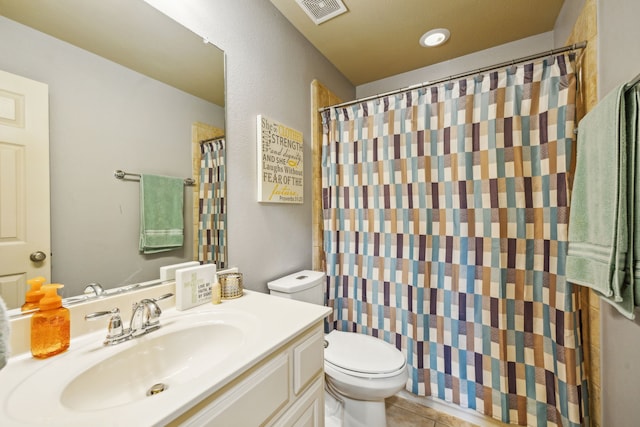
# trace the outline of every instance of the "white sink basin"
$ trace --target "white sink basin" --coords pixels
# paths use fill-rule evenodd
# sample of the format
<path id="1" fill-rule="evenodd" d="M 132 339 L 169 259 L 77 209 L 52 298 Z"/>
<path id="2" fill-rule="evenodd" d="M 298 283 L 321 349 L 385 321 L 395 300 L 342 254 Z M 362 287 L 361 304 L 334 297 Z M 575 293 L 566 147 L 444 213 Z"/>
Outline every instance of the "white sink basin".
<path id="1" fill-rule="evenodd" d="M 71 416 L 86 416 L 103 418 L 116 408 L 141 410 L 179 400 L 204 378 L 223 378 L 226 373 L 225 366 L 250 348 L 257 335 L 260 325 L 256 317 L 249 313 L 237 311 L 208 311 L 185 314 L 173 311 L 173 315 L 160 318 L 161 328 L 146 335 L 112 346 L 102 346 L 105 331 L 85 336 L 75 348 L 73 344 L 67 352 L 46 360 L 27 359 L 23 362 L 33 366 L 33 370 L 14 386 L 3 403 L 4 411 L 16 421 L 31 422 L 42 425 L 60 421 Z M 147 395 L 148 391 L 156 384 L 162 384 L 165 389 L 159 393 Z M 29 402 L 36 403 L 37 411 L 24 409 Z"/>
<path id="2" fill-rule="evenodd" d="M 188 329 L 155 335 L 157 331 L 138 339 L 135 345 L 109 357 L 76 376 L 62 392 L 61 403 L 71 409 L 84 411 L 108 408 L 134 402 L 141 399 L 153 398 L 155 394 L 148 397 L 148 393 L 155 384 L 155 393 L 167 391 L 176 385 L 191 381 L 222 361 L 240 347 L 244 340 L 244 332 L 240 327 L 224 322 L 202 324 Z"/>
<path id="3" fill-rule="evenodd" d="M 119 427 L 142 426 L 165 426 L 174 422 L 179 425 L 179 417 L 232 384 L 239 377 L 303 331 L 323 318 L 328 313 L 328 308 L 271 296 L 263 293 L 245 290 L 243 297 L 225 301 L 220 305 L 206 304 L 184 311 L 167 308 L 160 317 L 161 328 L 146 335 L 112 346 L 102 346 L 106 333 L 106 324 L 97 332 L 74 336 L 67 352 L 43 360 L 33 359 L 29 352 L 16 354 L 0 372 L 0 426 L 25 427 L 76 427 L 99 426 Z M 75 314 L 76 328 L 86 313 L 110 308 L 98 299 Z M 145 394 L 155 383 L 164 383 L 166 390 L 150 397 Z M 111 302 L 122 307 L 131 306 L 126 297 L 113 297 Z M 17 330 L 29 333 L 21 318 Z M 172 292 L 169 284 L 165 292 Z M 219 404 L 226 404 L 223 397 Z"/>

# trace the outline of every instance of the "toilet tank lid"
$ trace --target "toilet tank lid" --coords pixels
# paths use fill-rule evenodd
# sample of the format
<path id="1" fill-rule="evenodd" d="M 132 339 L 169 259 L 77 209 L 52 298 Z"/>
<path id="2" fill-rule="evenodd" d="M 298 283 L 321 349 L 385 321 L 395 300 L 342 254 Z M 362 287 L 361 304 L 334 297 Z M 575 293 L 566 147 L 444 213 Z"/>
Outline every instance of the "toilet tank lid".
<path id="1" fill-rule="evenodd" d="M 312 287 L 324 280 L 325 273 L 323 272 L 308 270 L 304 270 L 286 276 L 273 281 L 268 281 L 268 289 L 288 293 L 298 292 Z"/>

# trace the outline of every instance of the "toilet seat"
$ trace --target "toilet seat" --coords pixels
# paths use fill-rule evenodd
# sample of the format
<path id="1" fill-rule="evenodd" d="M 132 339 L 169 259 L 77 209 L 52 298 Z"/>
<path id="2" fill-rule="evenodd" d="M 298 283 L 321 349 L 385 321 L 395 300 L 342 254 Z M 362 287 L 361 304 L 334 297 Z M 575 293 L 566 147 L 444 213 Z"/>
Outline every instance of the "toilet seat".
<path id="1" fill-rule="evenodd" d="M 406 361 L 404 355 L 392 345 L 378 338 L 362 334 L 335 330 L 324 336 L 328 344 L 325 350 L 325 363 L 337 371 L 356 377 L 365 378 L 387 378 L 396 376 L 403 373 L 406 368 Z"/>

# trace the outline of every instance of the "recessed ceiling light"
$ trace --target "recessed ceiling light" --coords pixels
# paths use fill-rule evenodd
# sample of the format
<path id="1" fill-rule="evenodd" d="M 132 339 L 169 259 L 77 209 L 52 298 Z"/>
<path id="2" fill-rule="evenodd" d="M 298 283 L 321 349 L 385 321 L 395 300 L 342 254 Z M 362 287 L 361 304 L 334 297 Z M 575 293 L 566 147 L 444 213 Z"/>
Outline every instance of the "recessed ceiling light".
<path id="1" fill-rule="evenodd" d="M 443 28 L 430 30 L 420 37 L 420 44 L 425 47 L 433 47 L 438 46 L 444 43 L 449 39 L 450 35 L 449 30 Z"/>

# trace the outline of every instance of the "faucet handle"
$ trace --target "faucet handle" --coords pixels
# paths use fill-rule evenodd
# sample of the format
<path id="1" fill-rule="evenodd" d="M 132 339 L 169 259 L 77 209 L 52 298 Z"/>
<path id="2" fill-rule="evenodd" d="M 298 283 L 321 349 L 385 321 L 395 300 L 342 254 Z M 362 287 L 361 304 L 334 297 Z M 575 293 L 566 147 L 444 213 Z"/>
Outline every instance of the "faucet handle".
<path id="1" fill-rule="evenodd" d="M 155 298 L 150 299 L 155 302 L 169 298 L 173 296 L 175 294 L 171 293 L 167 293 Z"/>
<path id="2" fill-rule="evenodd" d="M 123 328 L 122 322 L 119 309 L 117 307 L 109 311 L 100 311 L 85 315 L 85 320 L 92 320 L 101 318 L 107 316 L 111 316 L 108 325 L 108 332 L 103 345 L 113 345 L 127 340 L 131 338 L 131 331 Z"/>
<path id="3" fill-rule="evenodd" d="M 138 306 L 151 303 L 155 303 L 162 300 L 172 297 L 175 294 L 171 293 L 167 293 L 155 298 L 145 298 L 138 302 L 133 302 L 132 305 L 132 310 L 135 311 Z"/>
<path id="4" fill-rule="evenodd" d="M 91 320 L 98 319 L 104 317 L 108 315 L 118 315 L 120 311 L 117 307 L 113 309 L 108 311 L 100 311 L 92 313 L 85 315 L 85 320 Z"/>

